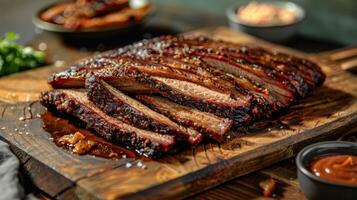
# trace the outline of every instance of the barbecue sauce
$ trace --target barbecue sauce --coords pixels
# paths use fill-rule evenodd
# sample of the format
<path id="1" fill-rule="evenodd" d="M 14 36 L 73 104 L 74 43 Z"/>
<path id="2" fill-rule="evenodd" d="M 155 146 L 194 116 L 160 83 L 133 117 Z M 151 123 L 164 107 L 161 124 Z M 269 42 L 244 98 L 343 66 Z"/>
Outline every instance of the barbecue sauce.
<path id="1" fill-rule="evenodd" d="M 327 155 L 317 159 L 311 163 L 310 167 L 310 171 L 315 175 L 324 179 L 335 182 L 344 184 L 357 185 L 357 156 L 349 155 Z"/>
<path id="2" fill-rule="evenodd" d="M 113 144 L 83 128 L 80 127 L 82 126 L 80 123 L 76 124 L 74 120 L 70 120 L 61 118 L 50 112 L 44 112 L 41 116 L 43 122 L 43 126 L 44 130 L 48 132 L 51 136 L 53 141 L 56 145 L 60 147 L 68 150 L 74 153 L 82 155 L 89 155 L 112 159 L 131 158 L 137 158 L 137 156 L 134 152 Z"/>

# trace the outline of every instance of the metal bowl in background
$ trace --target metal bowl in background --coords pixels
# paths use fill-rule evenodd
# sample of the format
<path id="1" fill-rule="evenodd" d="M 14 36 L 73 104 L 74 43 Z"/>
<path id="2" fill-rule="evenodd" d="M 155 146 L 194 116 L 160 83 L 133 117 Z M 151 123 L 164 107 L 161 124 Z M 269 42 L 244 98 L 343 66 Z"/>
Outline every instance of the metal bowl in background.
<path id="1" fill-rule="evenodd" d="M 310 200 L 334 200 L 338 199 L 349 200 L 353 200 L 357 199 L 357 185 L 350 185 L 338 183 L 333 182 L 316 176 L 308 170 L 308 167 L 314 159 L 318 158 L 324 155 L 339 154 L 357 155 L 357 143 L 350 142 L 336 141 L 331 141 L 327 142 L 321 142 L 310 145 L 306 147 L 297 154 L 296 160 L 299 185 L 303 192 L 308 198 Z"/>
<path id="2" fill-rule="evenodd" d="M 228 8 L 226 12 L 228 19 L 230 27 L 235 30 L 242 31 L 269 41 L 276 42 L 283 42 L 288 40 L 296 34 L 300 24 L 305 18 L 305 12 L 303 8 L 296 4 L 292 2 L 284 1 L 260 1 L 254 2 L 264 2 L 272 4 L 279 7 L 288 9 L 292 11 L 296 14 L 297 19 L 293 22 L 289 24 L 275 25 L 254 25 L 245 23 L 239 20 L 236 14 L 237 10 L 241 7 L 247 5 L 247 3 L 243 3 L 237 4 Z"/>
<path id="3" fill-rule="evenodd" d="M 39 10 L 34 16 L 32 21 L 36 27 L 42 30 L 59 34 L 66 37 L 75 38 L 87 39 L 96 38 L 103 38 L 122 35 L 128 34 L 133 31 L 137 30 L 137 29 L 142 27 L 154 14 L 156 10 L 153 5 L 148 14 L 144 16 L 140 22 L 131 22 L 125 25 L 114 26 L 106 27 L 95 28 L 85 29 L 73 30 L 67 29 L 60 25 L 52 23 L 45 21 L 40 18 L 41 13 L 51 7 L 60 3 L 64 2 L 66 1 L 59 1 L 59 2 L 46 6 Z M 136 2 L 141 1 L 146 2 L 145 0 L 136 0 Z"/>

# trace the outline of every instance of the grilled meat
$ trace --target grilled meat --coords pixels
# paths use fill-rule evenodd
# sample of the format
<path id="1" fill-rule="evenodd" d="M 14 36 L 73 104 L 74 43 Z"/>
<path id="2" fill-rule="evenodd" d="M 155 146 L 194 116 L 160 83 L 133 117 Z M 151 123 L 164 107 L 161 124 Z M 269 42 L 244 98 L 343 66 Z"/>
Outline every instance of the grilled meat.
<path id="1" fill-rule="evenodd" d="M 146 129 L 166 134 L 176 135 L 180 138 L 187 141 L 192 145 L 197 145 L 203 138 L 202 134 L 193 129 L 184 127 L 177 124 L 166 117 L 165 116 L 154 111 L 132 98 L 117 90 L 108 84 L 92 75 L 89 75 L 86 81 L 87 97 L 93 102 L 102 110 L 109 115 L 116 118 L 129 123 L 139 128 Z"/>
<path id="2" fill-rule="evenodd" d="M 149 13 L 152 8 L 151 4 L 147 4 L 140 7 L 131 8 L 128 0 L 78 0 L 71 2 L 59 3 L 47 9 L 41 13 L 40 18 L 45 21 L 56 24 L 61 25 L 68 29 L 74 30 L 83 29 L 98 28 L 122 25 L 128 24 L 130 22 L 139 22 Z"/>
<path id="3" fill-rule="evenodd" d="M 324 82 L 325 76 L 318 65 L 308 60 L 277 52 L 273 52 L 259 47 L 241 45 L 200 36 L 163 36 L 157 38 L 146 40 L 101 54 L 72 65 L 69 69 L 51 76 L 49 82 L 54 88 L 84 88 L 86 84 L 89 99 L 113 119 L 121 121 L 129 126 L 134 126 L 163 134 L 172 134 L 187 141 L 192 145 L 199 143 L 203 137 L 201 133 L 221 143 L 232 126 L 243 126 L 263 117 L 267 117 L 287 108 L 299 99 L 307 96 L 311 91 Z M 130 96 L 140 100 L 142 104 Z"/>
<path id="4" fill-rule="evenodd" d="M 148 156 L 154 156 L 168 151 L 175 146 L 175 141 L 174 137 L 140 129 L 127 124 L 124 122 L 107 115 L 86 98 L 86 93 L 73 90 L 51 90 L 41 94 L 40 99 L 41 104 L 50 109 L 73 116 L 86 123 L 88 129 L 92 129 L 100 136 L 110 141 L 120 145 L 127 146 L 134 149 L 139 153 Z"/>
<path id="5" fill-rule="evenodd" d="M 236 125 L 242 125 L 253 119 L 257 119 L 285 108 L 292 104 L 299 98 L 304 97 L 314 88 L 322 83 L 325 77 L 318 66 L 310 61 L 279 53 L 273 53 L 261 48 L 244 46 L 198 36 L 165 36 L 141 42 L 103 54 L 93 59 L 89 59 L 72 67 L 67 71 L 53 75 L 50 82 L 55 88 L 72 87 L 83 87 L 86 74 L 91 72 L 115 87 L 125 92 L 136 93 L 158 93 L 179 104 L 199 109 L 204 112 L 210 112 L 218 116 L 225 117 L 232 119 Z"/>
<path id="6" fill-rule="evenodd" d="M 143 102 L 148 106 L 154 110 L 167 116 L 174 121 L 182 125 L 193 128 L 205 134 L 209 137 L 220 143 L 222 142 L 225 136 L 230 129 L 232 125 L 232 120 L 225 118 L 221 118 L 214 115 L 210 113 L 202 112 L 196 109 L 180 105 L 173 102 L 165 98 L 157 96 L 137 95 L 136 97 Z"/>
<path id="7" fill-rule="evenodd" d="M 128 88 L 140 88 L 142 93 L 158 93 L 168 98 L 177 103 L 195 108 L 205 112 L 211 112 L 219 116 L 232 119 L 237 123 L 246 123 L 250 118 L 248 113 L 249 109 L 249 102 L 242 99 L 233 99 L 230 95 L 218 92 L 209 88 L 187 81 L 157 76 L 152 76 L 142 71 L 130 63 L 126 63 L 127 66 L 121 65 L 121 67 L 101 68 L 90 68 L 79 73 L 73 72 L 73 71 L 55 75 L 55 77 L 51 82 L 52 86 L 56 88 L 61 87 L 61 83 L 65 82 L 65 87 L 68 87 L 68 83 L 77 82 L 77 83 L 84 79 L 86 74 L 90 72 L 122 91 L 128 92 Z M 122 87 L 122 84 L 129 84 L 129 87 Z M 133 90 L 132 92 L 137 92 L 137 90 Z M 143 89 L 147 87 L 147 91 Z"/>

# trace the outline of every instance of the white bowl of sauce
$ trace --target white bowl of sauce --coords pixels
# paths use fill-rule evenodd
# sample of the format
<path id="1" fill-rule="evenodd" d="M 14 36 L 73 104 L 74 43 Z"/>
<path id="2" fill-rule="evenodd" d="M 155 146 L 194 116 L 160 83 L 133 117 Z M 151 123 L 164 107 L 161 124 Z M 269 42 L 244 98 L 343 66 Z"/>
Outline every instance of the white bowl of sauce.
<path id="1" fill-rule="evenodd" d="M 229 23 L 232 29 L 242 31 L 267 40 L 275 42 L 281 42 L 286 41 L 296 34 L 300 24 L 305 17 L 305 12 L 303 8 L 294 3 L 285 1 L 254 1 L 247 4 L 239 4 L 228 8 L 226 13 L 229 21 Z"/>

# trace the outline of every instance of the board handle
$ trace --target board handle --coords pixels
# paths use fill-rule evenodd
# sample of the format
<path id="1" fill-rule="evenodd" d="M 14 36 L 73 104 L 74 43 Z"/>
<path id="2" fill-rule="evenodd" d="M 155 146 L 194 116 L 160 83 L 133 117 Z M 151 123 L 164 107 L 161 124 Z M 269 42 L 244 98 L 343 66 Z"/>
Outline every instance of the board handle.
<path id="1" fill-rule="evenodd" d="M 353 72 L 357 72 L 357 47 L 351 47 L 346 49 L 338 50 L 333 52 L 329 55 L 329 59 L 339 64 L 343 70 L 351 71 Z"/>

